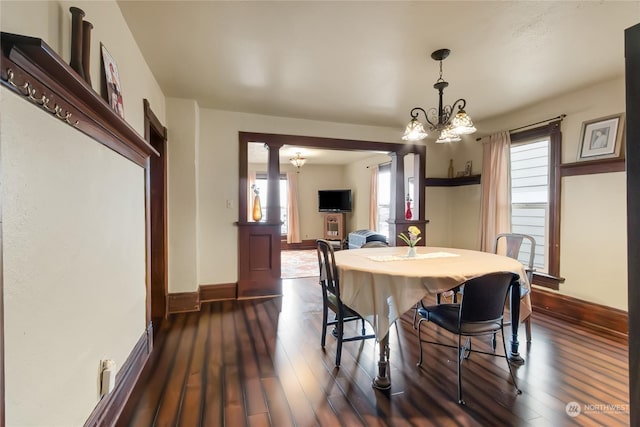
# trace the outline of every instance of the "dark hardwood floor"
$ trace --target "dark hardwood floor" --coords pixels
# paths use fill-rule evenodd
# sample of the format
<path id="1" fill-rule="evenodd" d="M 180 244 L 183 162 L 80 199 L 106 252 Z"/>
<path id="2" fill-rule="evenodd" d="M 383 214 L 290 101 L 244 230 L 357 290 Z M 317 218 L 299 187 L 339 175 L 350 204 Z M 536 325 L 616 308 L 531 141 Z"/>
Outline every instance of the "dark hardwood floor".
<path id="1" fill-rule="evenodd" d="M 420 369 L 415 365 L 418 357 L 417 335 L 412 326 L 412 312 L 407 312 L 390 332 L 392 390 L 388 393 L 373 390 L 371 383 L 376 371 L 377 348 L 373 340 L 344 343 L 340 370 L 334 367 L 335 340 L 328 336 L 326 352 L 320 349 L 321 299 L 316 278 L 284 280 L 284 297 L 253 300 L 216 302 L 203 305 L 201 313 L 173 315 L 164 324 L 156 342 L 154 352 L 119 421 L 118 426 L 525 426 L 563 426 L 568 425 L 605 426 L 629 425 L 627 344 L 598 335 L 547 316 L 534 314 L 532 325 L 533 341 L 529 349 L 521 349 L 527 363 L 515 370 L 523 395 L 516 396 L 504 359 L 478 354 L 463 362 L 463 389 L 466 406 L 456 404 L 456 350 L 428 344 L 424 351 L 426 360 Z M 430 338 L 453 342 L 453 336 L 428 324 Z M 568 416 L 566 407 L 576 401 L 581 412 L 575 417 Z M 474 348 L 489 350 L 488 340 L 480 338 L 473 341 Z"/>

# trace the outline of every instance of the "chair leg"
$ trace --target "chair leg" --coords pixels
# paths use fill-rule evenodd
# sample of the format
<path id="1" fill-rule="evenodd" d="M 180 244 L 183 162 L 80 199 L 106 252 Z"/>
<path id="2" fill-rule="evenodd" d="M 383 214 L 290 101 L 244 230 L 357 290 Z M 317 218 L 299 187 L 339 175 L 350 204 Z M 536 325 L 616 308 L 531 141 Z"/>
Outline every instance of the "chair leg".
<path id="1" fill-rule="evenodd" d="M 417 367 L 422 365 L 422 357 L 423 359 L 422 350 L 421 330 L 421 325 L 424 319 L 420 319 L 418 322 L 417 326 L 418 332 L 419 355 L 419 359 L 417 363 Z"/>
<path id="2" fill-rule="evenodd" d="M 325 349 L 326 339 L 327 327 L 328 315 L 328 311 L 327 307 L 324 307 L 323 310 L 322 327 L 321 344 L 321 348 Z"/>
<path id="3" fill-rule="evenodd" d="M 461 405 L 466 405 L 462 398 L 462 391 L 461 372 L 461 368 L 464 350 L 461 346 L 461 335 L 458 334 L 458 352 L 459 356 L 457 361 L 458 365 L 457 368 L 458 390 L 458 403 Z"/>
<path id="4" fill-rule="evenodd" d="M 531 316 L 529 316 L 523 322 L 525 326 L 526 336 L 526 342 L 529 343 L 531 342 Z"/>
<path id="5" fill-rule="evenodd" d="M 337 332 L 337 336 L 336 359 L 336 367 L 340 366 L 342 346 L 343 342 L 343 335 L 344 319 L 340 315 L 336 326 Z"/>
<path id="6" fill-rule="evenodd" d="M 364 319 L 361 319 L 362 325 L 361 333 L 363 337 L 366 333 L 366 330 L 365 323 Z"/>
<path id="7" fill-rule="evenodd" d="M 505 359 L 507 363 L 512 380 L 517 394 L 522 394 L 522 392 L 518 387 L 514 372 L 510 362 L 508 358 L 505 339 L 504 334 L 504 328 L 501 328 L 501 333 L 503 345 L 504 355 L 505 353 Z"/>

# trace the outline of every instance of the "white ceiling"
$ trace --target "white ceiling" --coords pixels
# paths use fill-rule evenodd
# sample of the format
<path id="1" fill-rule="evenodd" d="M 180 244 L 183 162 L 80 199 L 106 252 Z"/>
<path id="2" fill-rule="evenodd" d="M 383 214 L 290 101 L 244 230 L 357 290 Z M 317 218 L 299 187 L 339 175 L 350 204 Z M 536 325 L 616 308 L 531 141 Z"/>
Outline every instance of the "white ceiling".
<path id="1" fill-rule="evenodd" d="M 624 71 L 624 29 L 640 22 L 640 1 L 615 2 L 611 1 L 468 2 L 438 1 L 409 2 L 313 1 L 228 1 L 119 1 L 119 6 L 145 58 L 166 96 L 196 99 L 201 107 L 261 114 L 370 125 L 397 127 L 400 135 L 413 106 L 437 107 L 437 92 L 432 87 L 438 76 L 438 63 L 430 58 L 431 51 L 447 47 L 453 52 L 443 63 L 443 76 L 450 84 L 443 95 L 446 104 L 463 97 L 467 100 L 467 111 L 476 122 L 530 105 L 551 97 L 622 75 Z"/>

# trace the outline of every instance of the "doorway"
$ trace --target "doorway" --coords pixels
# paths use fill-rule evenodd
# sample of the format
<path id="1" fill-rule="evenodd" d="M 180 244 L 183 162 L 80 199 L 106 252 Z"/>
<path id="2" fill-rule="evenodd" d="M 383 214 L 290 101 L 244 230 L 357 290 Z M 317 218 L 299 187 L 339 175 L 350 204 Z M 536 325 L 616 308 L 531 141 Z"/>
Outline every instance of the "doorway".
<path id="1" fill-rule="evenodd" d="M 416 154 L 414 172 L 416 179 L 415 188 L 424 189 L 426 146 L 357 140 L 261 133 L 239 132 L 239 176 L 238 267 L 238 281 L 237 298 L 245 298 L 272 295 L 280 295 L 282 291 L 281 264 L 279 187 L 280 169 L 279 151 L 283 146 L 310 147 L 333 150 L 352 151 L 380 151 L 390 153 L 392 168 L 392 207 L 389 220 L 390 234 L 395 235 L 396 227 L 405 227 L 404 206 L 405 185 L 404 180 L 404 155 L 411 153 Z M 269 193 L 270 201 L 266 204 L 273 209 L 267 212 L 266 221 L 258 223 L 249 220 L 248 215 L 249 194 L 248 148 L 250 143 L 260 143 L 268 149 L 268 169 Z M 418 217 L 411 223 L 419 226 L 424 233 L 424 197 L 419 197 L 417 207 Z"/>

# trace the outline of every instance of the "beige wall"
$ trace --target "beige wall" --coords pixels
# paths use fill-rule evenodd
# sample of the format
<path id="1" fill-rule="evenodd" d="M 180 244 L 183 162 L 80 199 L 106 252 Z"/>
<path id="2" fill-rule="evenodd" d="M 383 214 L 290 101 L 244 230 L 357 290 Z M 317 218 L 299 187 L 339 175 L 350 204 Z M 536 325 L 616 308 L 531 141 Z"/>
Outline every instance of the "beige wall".
<path id="1" fill-rule="evenodd" d="M 178 268 L 186 270 L 197 268 L 197 272 L 190 273 L 190 277 L 197 277 L 197 281 L 189 284 L 169 282 L 169 292 L 197 290 L 199 284 L 218 284 L 235 283 L 237 279 L 237 230 L 235 223 L 238 219 L 238 132 L 242 131 L 314 136 L 388 142 L 400 142 L 401 132 L 397 129 L 324 122 L 240 113 L 206 109 L 199 109 L 200 120 L 198 149 L 199 157 L 191 160 L 199 165 L 197 173 L 197 212 L 198 224 L 197 247 L 199 263 L 197 267 L 183 260 L 180 265 L 176 265 L 170 255 L 172 268 Z M 319 221 L 313 228 L 302 232 L 302 236 L 318 233 L 318 228 L 323 224 Z M 306 172 L 306 165 L 301 172 L 301 181 L 313 173 L 312 167 Z M 314 206 L 311 210 L 316 210 L 317 202 L 313 194 L 313 202 L 308 202 L 308 206 Z M 169 197 L 170 211 L 177 202 Z M 316 188 L 324 187 L 324 181 L 319 181 Z M 231 208 L 227 208 L 227 200 L 231 201 Z M 170 217 L 170 228 L 175 220 Z M 182 145 L 182 141 L 175 141 L 176 144 Z M 313 212 L 313 216 L 318 216 L 318 212 Z"/>
<path id="2" fill-rule="evenodd" d="M 561 206 L 561 257 L 560 273 L 566 280 L 562 285 L 559 293 L 623 310 L 627 310 L 626 205 L 626 173 L 610 173 L 563 178 L 562 183 Z M 570 93 L 493 120 L 477 123 L 481 135 L 517 127 L 564 113 L 568 116 L 562 121 L 562 163 L 572 163 L 576 161 L 582 122 L 625 111 L 624 81 L 622 77 L 575 92 Z M 473 201 L 480 199 L 479 186 L 471 186 L 463 190 L 428 190 L 428 194 L 437 194 L 434 199 L 449 206 L 433 207 L 444 224 L 446 214 L 455 213 L 456 219 L 450 226 L 451 246 L 478 248 L 479 239 L 473 247 L 471 235 L 479 233 L 479 209 Z M 467 140 L 456 147 L 455 162 L 463 166 L 466 160 L 473 159 L 474 174 L 481 171 L 481 145 Z M 444 232 L 440 237 L 444 240 Z"/>
<path id="3" fill-rule="evenodd" d="M 98 402 L 99 362 L 104 359 L 114 359 L 119 370 L 145 329 L 145 241 L 144 170 L 2 87 L 0 91 L 0 125 L 2 145 L 3 254 L 5 330 L 6 420 L 9 426 L 59 426 L 82 425 Z M 104 43 L 117 62 L 123 90 L 125 118 L 139 133 L 143 133 L 143 98 L 149 99 L 152 108 L 161 122 L 165 120 L 164 96 L 139 51 L 116 3 L 112 1 L 90 2 L 19 2 L 1 1 L 0 6 L 0 24 L 3 31 L 43 38 L 68 63 L 70 48 L 70 6 L 78 6 L 86 12 L 86 19 L 93 23 L 91 61 L 93 89 L 100 92 L 100 42 Z"/>
<path id="4" fill-rule="evenodd" d="M 121 156 L 81 134 L 52 116 L 15 95 L 3 90 L 1 101 L 2 118 L 3 256 L 5 326 L 6 419 L 9 426 L 64 425 L 82 425 L 98 401 L 98 376 L 100 359 L 114 359 L 120 368 L 145 329 L 145 241 L 144 170 Z M 35 120 L 39 126 L 29 126 Z"/>
<path id="5" fill-rule="evenodd" d="M 391 158 L 385 154 L 374 154 L 374 155 L 348 165 L 345 168 L 345 172 L 346 188 L 351 188 L 353 191 L 353 212 L 348 215 L 347 228 L 347 232 L 365 229 L 369 229 L 370 193 L 371 167 L 390 162 Z"/>

